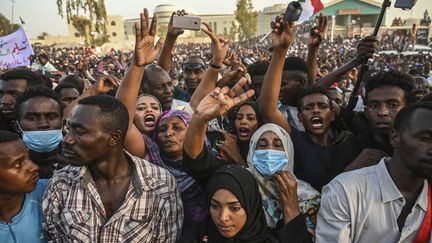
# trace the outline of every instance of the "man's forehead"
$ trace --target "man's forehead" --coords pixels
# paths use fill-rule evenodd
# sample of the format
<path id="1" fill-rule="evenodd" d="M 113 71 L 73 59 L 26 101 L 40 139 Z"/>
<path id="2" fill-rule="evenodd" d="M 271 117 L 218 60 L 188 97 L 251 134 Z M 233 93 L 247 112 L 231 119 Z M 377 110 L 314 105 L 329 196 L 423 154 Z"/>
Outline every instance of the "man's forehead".
<path id="1" fill-rule="evenodd" d="M 0 148 L 0 163 L 4 161 L 14 161 L 24 154 L 28 152 L 28 149 L 24 142 L 20 139 L 16 140 L 3 143 L 1 143 Z"/>
<path id="2" fill-rule="evenodd" d="M 24 79 L 12 79 L 7 81 L 5 80 L 1 80 L 0 78 L 0 89 L 5 90 L 26 89 L 27 81 Z"/>
<path id="3" fill-rule="evenodd" d="M 34 97 L 27 100 L 21 105 L 22 112 L 41 112 L 54 111 L 58 111 L 60 107 L 60 104 L 56 101 L 50 98 L 46 97 L 42 97 L 38 96 L 39 97 Z"/>
<path id="4" fill-rule="evenodd" d="M 410 123 L 409 121 L 408 127 L 411 129 L 408 129 L 412 131 L 421 130 L 427 130 L 432 131 L 432 126 L 430 125 L 432 122 L 432 110 L 423 108 L 418 108 L 411 116 Z"/>
<path id="5" fill-rule="evenodd" d="M 71 115 L 69 119 L 69 122 L 78 123 L 83 123 L 92 122 L 90 123 L 96 122 L 96 119 L 95 119 L 98 115 L 100 111 L 99 107 L 95 105 L 86 105 L 78 104 L 72 111 Z"/>

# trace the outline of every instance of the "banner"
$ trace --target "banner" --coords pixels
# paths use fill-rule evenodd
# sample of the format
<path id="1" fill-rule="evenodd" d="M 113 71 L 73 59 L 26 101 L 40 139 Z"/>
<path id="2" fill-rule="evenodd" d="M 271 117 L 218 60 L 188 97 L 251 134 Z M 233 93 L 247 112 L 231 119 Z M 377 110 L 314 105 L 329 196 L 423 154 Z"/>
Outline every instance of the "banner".
<path id="1" fill-rule="evenodd" d="M 27 36 L 23 27 L 14 32 L 8 35 L 0 37 L 0 69 L 8 69 L 21 66 L 26 66 L 30 65 L 30 56 L 34 54 L 34 53 L 30 44 Z"/>
<path id="2" fill-rule="evenodd" d="M 417 29 L 416 37 L 417 41 L 417 44 L 426 45 L 428 44 L 429 29 L 425 28 L 421 28 L 423 29 Z"/>

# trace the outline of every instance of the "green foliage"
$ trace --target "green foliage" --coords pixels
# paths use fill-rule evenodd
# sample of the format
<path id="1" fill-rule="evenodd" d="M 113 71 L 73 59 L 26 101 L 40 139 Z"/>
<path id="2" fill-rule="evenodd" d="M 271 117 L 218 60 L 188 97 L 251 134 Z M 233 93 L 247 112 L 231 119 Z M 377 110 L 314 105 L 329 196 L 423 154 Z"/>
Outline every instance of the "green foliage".
<path id="1" fill-rule="evenodd" d="M 103 36 L 107 36 L 107 32 L 106 28 L 107 18 L 106 10 L 104 0 L 57 0 L 58 14 L 63 18 L 65 17 L 64 14 L 66 11 L 66 18 L 68 22 L 73 24 L 73 25 L 78 31 L 82 36 L 86 36 L 86 45 L 89 45 L 89 37 L 90 33 L 96 32 Z M 100 38 L 103 40 L 108 38 Z M 63 6 L 65 2 L 66 6 Z M 81 10 L 84 13 L 80 13 Z"/>
<path id="2" fill-rule="evenodd" d="M 247 38 L 254 36 L 257 30 L 258 13 L 255 11 L 253 11 L 252 1 L 250 0 L 237 0 L 237 8 L 235 12 L 236 18 L 240 25 L 241 35 Z"/>
<path id="3" fill-rule="evenodd" d="M 229 37 L 232 41 L 235 41 L 237 39 L 237 35 L 239 32 L 239 27 L 233 22 L 231 28 L 230 26 Z"/>
<path id="4" fill-rule="evenodd" d="M 14 24 L 12 25 L 9 19 L 4 16 L 4 15 L 0 13 L 0 36 L 8 35 L 9 34 L 15 31 L 20 28 L 20 25 L 18 24 Z"/>

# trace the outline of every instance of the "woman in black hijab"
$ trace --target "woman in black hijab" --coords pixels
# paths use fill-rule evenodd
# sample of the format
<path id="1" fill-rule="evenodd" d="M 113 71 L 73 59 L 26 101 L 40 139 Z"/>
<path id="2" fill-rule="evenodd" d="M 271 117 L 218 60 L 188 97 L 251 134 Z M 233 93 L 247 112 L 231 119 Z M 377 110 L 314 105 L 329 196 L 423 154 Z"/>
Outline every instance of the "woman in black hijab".
<path id="1" fill-rule="evenodd" d="M 205 243 L 226 243 L 230 242 L 241 243 L 259 243 L 288 242 L 312 242 L 311 236 L 307 233 L 305 223 L 303 217 L 299 215 L 278 229 L 272 229 L 267 226 L 262 204 L 262 200 L 257 183 L 254 177 L 250 172 L 238 165 L 226 165 L 217 170 L 211 178 L 206 191 L 207 197 L 207 205 L 209 208 L 211 217 L 197 227 L 186 232 L 178 242 Z"/>

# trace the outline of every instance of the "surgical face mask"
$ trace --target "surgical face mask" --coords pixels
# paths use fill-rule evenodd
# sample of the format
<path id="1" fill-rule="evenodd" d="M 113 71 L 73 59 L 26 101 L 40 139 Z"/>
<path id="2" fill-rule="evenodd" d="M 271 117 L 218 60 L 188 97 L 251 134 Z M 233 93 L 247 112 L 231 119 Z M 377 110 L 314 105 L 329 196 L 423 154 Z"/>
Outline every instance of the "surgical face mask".
<path id="1" fill-rule="evenodd" d="M 255 150 L 252 160 L 255 167 L 261 174 L 264 178 L 268 179 L 272 179 L 274 175 L 282 169 L 288 162 L 287 156 L 285 151 L 271 150 L 265 149 L 267 150 Z"/>
<path id="2" fill-rule="evenodd" d="M 35 131 L 22 131 L 23 135 L 23 140 L 30 150 L 42 153 L 50 152 L 58 147 L 63 138 L 62 129 L 57 130 Z"/>

